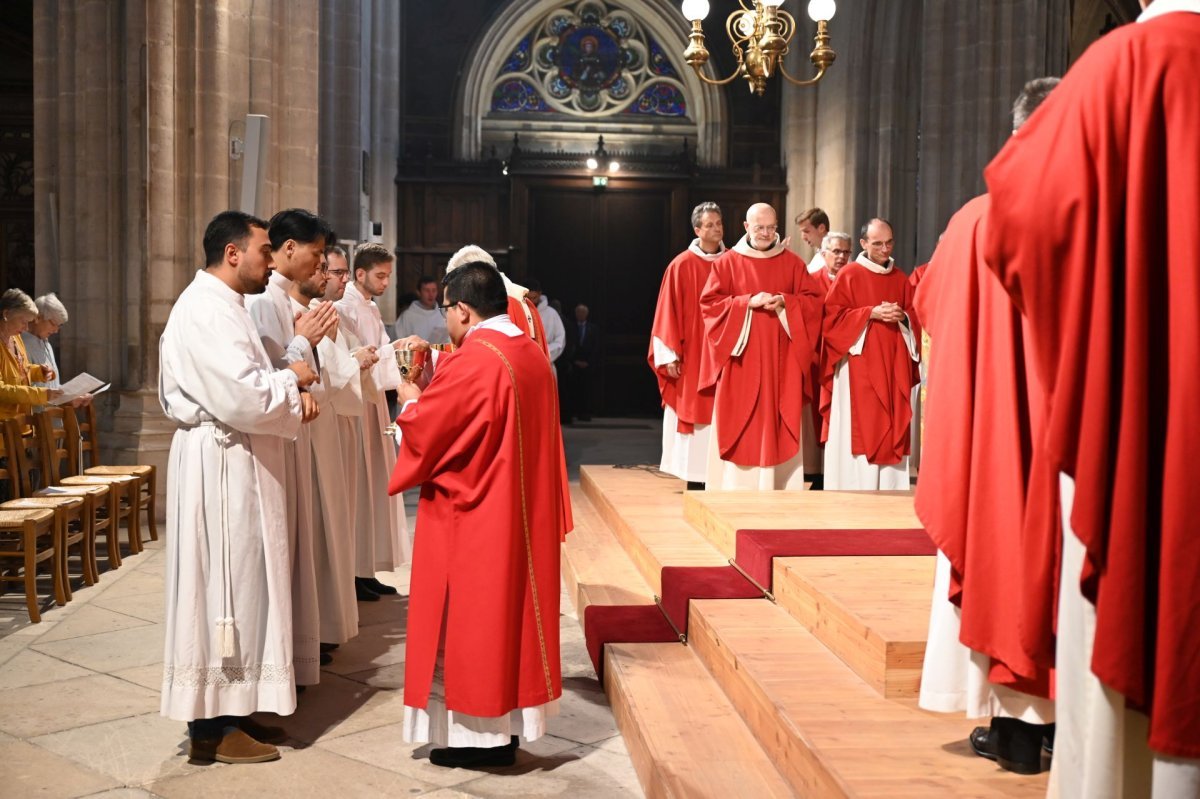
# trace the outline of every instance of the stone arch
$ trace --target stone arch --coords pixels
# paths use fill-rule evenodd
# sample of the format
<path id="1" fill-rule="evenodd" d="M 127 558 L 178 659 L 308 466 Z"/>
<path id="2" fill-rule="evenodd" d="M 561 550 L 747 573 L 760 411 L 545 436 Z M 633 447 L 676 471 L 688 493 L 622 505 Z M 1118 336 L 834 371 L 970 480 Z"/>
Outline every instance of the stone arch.
<path id="1" fill-rule="evenodd" d="M 509 54 L 536 23 L 551 11 L 568 4 L 571 0 L 515 0 L 502 8 L 489 23 L 468 53 L 456 97 L 454 127 L 454 154 L 457 159 L 477 159 L 485 146 L 496 143 L 497 131 L 490 131 L 490 141 L 485 134 L 485 120 L 490 110 L 492 82 Z M 632 14 L 638 21 L 670 54 L 690 105 L 689 115 L 694 123 L 687 136 L 693 143 L 699 163 L 706 166 L 724 166 L 727 152 L 725 100 L 720 88 L 706 84 L 683 62 L 681 52 L 690 28 L 675 5 L 667 0 L 607 0 Z M 572 134 L 559 125 L 539 126 L 527 123 L 509 126 L 522 134 L 522 141 L 537 142 L 541 136 L 553 146 L 583 151 L 602 133 L 611 149 L 639 149 L 664 136 L 652 126 L 633 122 L 619 123 L 614 119 L 596 120 Z M 677 150 L 681 143 L 675 138 L 669 145 Z"/>

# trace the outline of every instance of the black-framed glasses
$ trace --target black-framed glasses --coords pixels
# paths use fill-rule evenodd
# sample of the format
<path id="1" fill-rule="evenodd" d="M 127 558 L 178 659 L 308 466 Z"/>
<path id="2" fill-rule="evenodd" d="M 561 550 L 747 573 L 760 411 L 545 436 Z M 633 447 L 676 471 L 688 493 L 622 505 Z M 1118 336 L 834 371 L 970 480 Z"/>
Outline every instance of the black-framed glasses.
<path id="1" fill-rule="evenodd" d="M 455 301 L 457 302 L 452 302 L 439 304 L 439 308 L 443 309 L 443 310 L 451 308 L 459 304 L 459 302 Z"/>

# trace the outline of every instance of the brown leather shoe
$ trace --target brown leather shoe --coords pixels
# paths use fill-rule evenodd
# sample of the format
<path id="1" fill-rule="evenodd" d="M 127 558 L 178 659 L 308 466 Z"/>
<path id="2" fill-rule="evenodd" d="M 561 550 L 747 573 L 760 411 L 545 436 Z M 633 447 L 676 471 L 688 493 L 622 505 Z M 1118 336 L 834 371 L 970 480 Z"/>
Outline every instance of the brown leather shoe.
<path id="1" fill-rule="evenodd" d="M 288 739 L 288 734 L 283 728 L 262 724 L 250 717 L 242 717 L 237 719 L 237 726 L 244 732 L 256 741 L 271 744 L 282 744 Z"/>
<path id="2" fill-rule="evenodd" d="M 256 741 L 238 727 L 226 727 L 223 737 L 208 739 L 191 739 L 189 754 L 191 759 L 201 761 L 214 761 L 232 764 L 243 764 L 273 761 L 280 758 L 279 750 L 275 746 Z"/>

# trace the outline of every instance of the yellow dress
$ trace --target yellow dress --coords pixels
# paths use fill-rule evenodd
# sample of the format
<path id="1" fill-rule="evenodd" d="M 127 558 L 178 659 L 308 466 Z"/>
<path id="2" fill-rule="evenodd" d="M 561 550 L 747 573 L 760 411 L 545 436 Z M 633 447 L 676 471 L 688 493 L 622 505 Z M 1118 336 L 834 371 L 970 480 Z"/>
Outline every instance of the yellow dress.
<path id="1" fill-rule="evenodd" d="M 29 365 L 25 348 L 20 336 L 15 334 L 0 349 L 0 420 L 31 414 L 33 406 L 46 404 L 48 400 L 47 389 L 29 385 L 34 381 L 44 381 L 45 377 L 41 365 Z"/>

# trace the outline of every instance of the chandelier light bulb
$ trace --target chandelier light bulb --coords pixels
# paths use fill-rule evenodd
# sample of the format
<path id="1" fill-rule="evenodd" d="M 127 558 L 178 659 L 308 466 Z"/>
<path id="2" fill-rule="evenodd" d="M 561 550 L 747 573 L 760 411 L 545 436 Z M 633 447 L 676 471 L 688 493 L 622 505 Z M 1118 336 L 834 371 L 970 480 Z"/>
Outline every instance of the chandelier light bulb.
<path id="1" fill-rule="evenodd" d="M 710 7 L 708 0 L 683 0 L 682 7 L 682 12 L 685 18 L 689 21 L 704 20 L 709 13 Z"/>
<path id="2" fill-rule="evenodd" d="M 741 34 L 747 37 L 751 36 L 754 32 L 756 25 L 755 13 L 751 11 L 746 11 L 740 17 L 738 23 L 738 28 Z"/>
<path id="3" fill-rule="evenodd" d="M 810 17 L 813 21 L 828 21 L 832 19 L 836 11 L 836 5 L 835 0 L 810 0 L 807 11 Z"/>
<path id="4" fill-rule="evenodd" d="M 761 0 L 762 5 L 768 7 L 778 7 L 783 4 L 784 0 Z"/>
<path id="5" fill-rule="evenodd" d="M 594 170 L 598 168 L 598 163 L 597 159 L 593 157 L 589 157 L 586 161 L 586 165 L 589 170 Z"/>
<path id="6" fill-rule="evenodd" d="M 613 160 L 609 163 L 608 168 L 609 173 L 615 173 L 619 171 L 620 165 L 618 161 Z"/>

